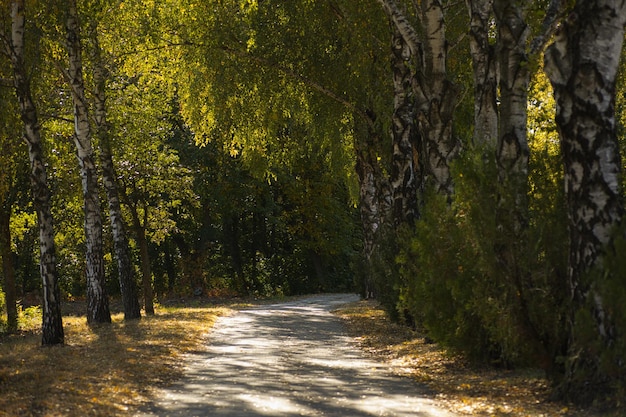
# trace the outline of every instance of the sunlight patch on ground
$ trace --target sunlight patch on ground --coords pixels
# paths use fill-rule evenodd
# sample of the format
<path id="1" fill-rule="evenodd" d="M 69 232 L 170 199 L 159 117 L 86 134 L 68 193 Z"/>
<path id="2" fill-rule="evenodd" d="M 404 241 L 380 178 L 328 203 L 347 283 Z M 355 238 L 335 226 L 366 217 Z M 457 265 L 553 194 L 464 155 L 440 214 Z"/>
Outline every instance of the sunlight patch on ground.
<path id="1" fill-rule="evenodd" d="M 354 401 L 352 405 L 353 408 L 375 416 L 381 415 L 385 415 L 385 410 L 393 410 L 401 415 L 410 415 L 416 417 L 424 416 L 433 417 L 450 417 L 449 413 L 438 408 L 428 399 L 418 399 L 414 396 L 411 397 L 399 395 L 389 396 L 379 396 L 369 395 L 363 397 L 358 401 Z"/>
<path id="2" fill-rule="evenodd" d="M 291 413 L 301 415 L 305 415 L 310 413 L 313 411 L 306 407 L 296 404 L 287 398 L 281 397 L 256 395 L 242 394 L 237 397 L 249 404 L 255 411 L 272 416 L 279 414 L 286 414 Z"/>

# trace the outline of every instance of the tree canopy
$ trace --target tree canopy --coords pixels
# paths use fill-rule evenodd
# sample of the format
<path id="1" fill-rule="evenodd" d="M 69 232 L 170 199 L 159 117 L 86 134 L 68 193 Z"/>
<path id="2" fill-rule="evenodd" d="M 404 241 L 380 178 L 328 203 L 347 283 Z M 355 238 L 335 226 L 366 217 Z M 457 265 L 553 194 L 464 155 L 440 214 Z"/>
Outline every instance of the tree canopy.
<path id="1" fill-rule="evenodd" d="M 127 319 L 139 318 L 139 301 L 150 315 L 155 302 L 169 296 L 281 295 L 323 291 L 353 291 L 379 299 L 391 316 L 423 329 L 435 340 L 476 360 L 510 366 L 542 366 L 564 397 L 576 399 L 590 380 L 598 387 L 585 400 L 603 391 L 620 391 L 626 382 L 623 302 L 625 267 L 618 255 L 624 238 L 620 155 L 623 151 L 624 74 L 617 58 L 622 54 L 624 2 L 539 0 L 524 2 L 497 0 L 439 1 L 375 0 L 360 2 L 345 0 L 268 2 L 253 0 L 89 0 L 36 2 L 15 0 L 2 7 L 0 74 L 0 165 L 2 288 L 7 307 L 6 331 L 16 331 L 16 300 L 42 292 L 43 305 L 89 295 L 89 321 L 106 322 L 108 295 L 123 297 Z M 63 343 L 57 328 L 44 343 Z M 587 53 L 611 43 L 611 53 Z M 586 18 L 597 13 L 602 24 Z"/>

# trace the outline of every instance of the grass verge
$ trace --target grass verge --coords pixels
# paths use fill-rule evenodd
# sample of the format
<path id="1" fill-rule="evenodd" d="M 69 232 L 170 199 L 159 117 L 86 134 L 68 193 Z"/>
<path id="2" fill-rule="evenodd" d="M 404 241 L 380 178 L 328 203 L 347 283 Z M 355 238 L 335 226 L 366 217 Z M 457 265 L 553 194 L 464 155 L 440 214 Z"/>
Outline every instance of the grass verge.
<path id="1" fill-rule="evenodd" d="M 436 344 L 428 342 L 423 336 L 407 327 L 391 322 L 376 301 L 363 300 L 346 306 L 334 312 L 343 319 L 349 332 L 356 338 L 363 349 L 378 360 L 387 363 L 393 373 L 410 377 L 429 388 L 437 401 L 459 415 L 510 417 L 614 417 L 626 415 L 626 409 L 623 404 L 619 410 L 580 409 L 564 404 L 549 401 L 550 388 L 541 370 L 506 370 L 471 366 L 460 357 L 448 354 Z"/>
<path id="2" fill-rule="evenodd" d="M 22 322 L 23 331 L 20 335 L 0 336 L 0 416 L 127 416 L 150 400 L 150 390 L 176 380 L 182 373 L 181 355 L 199 348 L 217 317 L 228 313 L 229 308 L 206 305 L 159 307 L 155 316 L 145 317 L 138 321 L 124 322 L 122 313 L 113 314 L 113 324 L 88 326 L 84 317 L 64 314 L 65 346 L 41 347 L 39 330 L 41 318 L 31 312 Z"/>

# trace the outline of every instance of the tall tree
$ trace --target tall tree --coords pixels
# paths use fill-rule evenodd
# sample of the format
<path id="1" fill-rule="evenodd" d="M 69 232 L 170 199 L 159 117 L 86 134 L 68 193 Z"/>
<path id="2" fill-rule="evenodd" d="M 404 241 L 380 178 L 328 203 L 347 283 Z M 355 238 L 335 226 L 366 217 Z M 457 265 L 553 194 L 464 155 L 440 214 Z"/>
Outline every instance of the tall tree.
<path id="1" fill-rule="evenodd" d="M 397 225 L 405 223 L 409 224 L 419 217 L 418 202 L 423 186 L 423 147 L 416 120 L 416 105 L 412 87 L 412 79 L 413 75 L 411 69 L 416 63 L 412 61 L 414 57 L 409 46 L 392 22 L 392 62 L 394 93 L 394 110 L 392 118 L 392 163 L 390 175 L 390 182 L 393 201 L 392 206 L 393 221 Z"/>
<path id="2" fill-rule="evenodd" d="M 140 306 L 137 294 L 134 269 L 132 262 L 130 249 L 122 214 L 116 172 L 113 160 L 111 145 L 111 131 L 110 124 L 107 119 L 106 92 L 106 70 L 98 37 L 98 22 L 92 21 L 89 32 L 91 44 L 91 60 L 93 76 L 94 114 L 96 133 L 99 140 L 103 182 L 107 197 L 115 255 L 117 261 L 119 282 L 124 308 L 125 320 L 140 318 Z"/>
<path id="3" fill-rule="evenodd" d="M 517 234 L 527 225 L 528 160 L 529 152 L 527 138 L 527 95 L 529 76 L 527 42 L 530 29 L 525 20 L 524 10 L 518 1 L 494 0 L 494 8 L 498 32 L 497 46 L 498 52 L 500 103 L 499 110 L 500 114 L 496 154 L 499 182 L 504 185 L 506 195 L 500 195 L 501 200 L 513 200 L 499 202 L 500 207 L 506 207 L 506 216 L 513 224 L 511 232 Z"/>
<path id="4" fill-rule="evenodd" d="M 13 72 L 13 81 L 25 130 L 24 138 L 28 144 L 31 173 L 31 185 L 39 226 L 40 270 L 43 285 L 42 332 L 42 345 L 64 344 L 64 335 L 60 305 L 60 292 L 56 264 L 56 248 L 54 240 L 54 231 L 46 169 L 43 159 L 42 143 L 38 118 L 36 107 L 31 95 L 30 78 L 27 69 L 25 55 L 25 45 L 26 23 L 23 0 L 16 0 L 11 3 L 11 28 L 10 32 L 5 29 L 2 34 L 6 53 L 10 56 Z"/>
<path id="5" fill-rule="evenodd" d="M 372 258 L 380 242 L 379 236 L 385 226 L 391 206 L 391 191 L 379 160 L 380 136 L 371 119 L 369 123 L 364 123 L 356 129 L 355 149 L 356 157 L 356 171 L 359 178 L 359 204 L 364 241 L 363 248 L 363 255 L 366 267 L 363 285 L 365 298 L 376 297 L 375 278 L 372 274 Z"/>
<path id="6" fill-rule="evenodd" d="M 3 133 L 0 139 L 0 144 L 4 152 L 0 157 L 0 161 L 3 167 L 0 177 L 0 200 L 2 203 L 0 206 L 0 259 L 2 263 L 2 274 L 4 278 L 3 287 L 5 298 L 5 304 L 7 312 L 7 333 L 16 333 L 18 325 L 17 316 L 16 293 L 14 255 L 12 248 L 12 240 L 10 224 L 14 201 L 16 172 L 15 171 L 15 162 L 11 159 L 16 156 L 13 150 L 14 146 Z M 15 138 L 10 138 L 13 143 Z"/>
<path id="7" fill-rule="evenodd" d="M 437 0 L 426 0 L 415 5 L 423 31 L 423 35 L 412 25 L 406 13 L 401 10 L 394 0 L 378 0 L 383 8 L 409 47 L 415 67 L 412 83 L 416 102 L 420 131 L 425 148 L 425 157 L 426 181 L 438 192 L 451 197 L 453 192 L 452 178 L 450 165 L 460 149 L 460 144 L 453 133 L 453 114 L 458 102 L 458 87 L 450 79 L 447 68 L 448 41 L 446 37 L 446 24 L 444 16 L 444 2 Z"/>
<path id="8" fill-rule="evenodd" d="M 24 176 L 25 170 L 20 168 L 24 165 L 23 143 L 16 141 L 20 134 L 19 110 L 11 91 L 7 88 L 1 88 L 0 93 L 0 99 L 2 115 L 0 119 L 0 147 L 2 151 L 0 155 L 0 192 L 0 257 L 2 264 L 2 271 L 4 279 L 3 286 L 7 316 L 7 332 L 15 333 L 18 327 L 14 255 L 11 229 L 10 225 L 13 212 L 20 190 L 20 177 Z"/>
<path id="9" fill-rule="evenodd" d="M 76 0 L 71 0 L 67 2 L 66 31 L 66 44 L 69 60 L 69 68 L 66 75 L 69 84 L 74 105 L 74 121 L 75 133 L 74 138 L 80 170 L 84 201 L 84 221 L 86 252 L 87 297 L 87 319 L 89 323 L 105 323 L 111 321 L 108 298 L 106 293 L 103 251 L 102 226 L 101 212 L 98 191 L 98 178 L 92 143 L 91 132 L 83 74 L 81 37 Z"/>
<path id="10" fill-rule="evenodd" d="M 613 242 L 614 230 L 622 221 L 623 205 L 620 193 L 620 177 L 621 165 L 615 118 L 615 89 L 617 72 L 622 49 L 626 19 L 626 0 L 579 0 L 545 54 L 545 68 L 553 87 L 557 106 L 556 121 L 561 139 L 569 232 L 569 255 L 568 278 L 572 301 L 570 337 L 570 357 L 562 387 L 568 396 L 584 396 L 589 384 L 593 386 L 606 381 L 607 376 L 600 366 L 599 354 L 583 342 L 583 336 L 577 333 L 576 312 L 590 307 L 596 333 L 606 348 L 614 341 L 615 333 L 611 321 L 610 311 L 606 311 L 604 301 L 596 286 L 584 279 L 593 269 L 601 267 L 603 258 Z"/>

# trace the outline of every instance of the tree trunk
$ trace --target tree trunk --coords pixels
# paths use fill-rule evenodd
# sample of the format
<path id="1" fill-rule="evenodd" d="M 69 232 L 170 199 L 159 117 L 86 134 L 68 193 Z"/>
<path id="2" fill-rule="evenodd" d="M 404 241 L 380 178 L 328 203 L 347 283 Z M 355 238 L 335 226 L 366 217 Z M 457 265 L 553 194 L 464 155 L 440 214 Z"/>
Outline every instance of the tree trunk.
<path id="1" fill-rule="evenodd" d="M 37 113 L 32 97 L 24 60 L 24 37 L 25 27 L 24 0 L 17 0 L 12 2 L 11 9 L 12 29 L 10 45 L 7 45 L 12 64 L 14 85 L 19 103 L 21 117 L 25 127 L 25 139 L 28 145 L 31 170 L 31 185 L 35 209 L 37 213 L 39 228 L 40 260 L 40 272 L 42 279 L 43 294 L 42 319 L 42 345 L 64 344 L 64 335 L 60 305 L 60 290 L 58 284 L 58 276 L 56 266 L 56 249 L 54 239 L 54 231 L 50 200 L 50 193 L 47 183 L 46 169 L 43 160 L 42 146 Z"/>
<path id="2" fill-rule="evenodd" d="M 89 323 L 102 323 L 111 322 L 108 298 L 106 293 L 103 251 L 102 224 L 97 178 L 97 171 L 94 159 L 84 86 L 79 26 L 75 0 L 69 0 L 68 5 L 68 12 L 66 24 L 67 34 L 67 47 L 69 58 L 69 70 L 67 75 L 69 80 L 74 106 L 75 133 L 74 138 L 77 150 L 84 199 L 86 260 L 87 292 L 87 319 Z"/>
<path id="3" fill-rule="evenodd" d="M 623 210 L 619 186 L 621 164 L 616 130 L 615 109 L 615 82 L 621 54 L 626 18 L 626 1 L 602 0 L 577 1 L 573 12 L 563 24 L 554 42 L 545 52 L 545 69 L 553 87 L 557 107 L 556 122 L 559 130 L 564 164 L 564 176 L 569 228 L 569 257 L 568 276 L 572 302 L 570 337 L 570 356 L 562 389 L 567 397 L 576 397 L 587 394 L 584 385 L 592 387 L 607 380 L 607 375 L 600 370 L 600 353 L 588 346 L 582 346 L 582 337 L 576 331 L 575 314 L 581 310 L 590 308 L 598 338 L 608 347 L 612 342 L 614 332 L 602 298 L 592 283 L 587 282 L 583 279 L 590 270 L 601 267 L 604 252 L 612 243 L 612 231 L 621 221 Z"/>
<path id="4" fill-rule="evenodd" d="M 466 0 L 470 17 L 469 41 L 473 68 L 474 90 L 474 124 L 473 141 L 474 145 L 483 148 L 486 152 L 495 149 L 498 137 L 497 76 L 495 49 L 489 39 L 489 31 L 491 23 L 491 15 L 493 0 Z"/>
<path id="5" fill-rule="evenodd" d="M 134 230 L 140 252 L 141 267 L 142 275 L 142 286 L 144 302 L 144 310 L 147 315 L 154 315 L 155 313 L 153 301 L 154 295 L 152 285 L 152 276 L 148 246 L 148 242 L 146 236 L 146 231 L 140 220 L 138 211 L 134 207 L 131 209 L 133 221 Z"/>
<path id="6" fill-rule="evenodd" d="M 528 62 L 526 48 L 529 29 L 525 22 L 522 9 L 517 2 L 512 2 L 508 0 L 495 0 L 494 7 L 498 29 L 498 50 L 500 101 L 500 118 L 497 151 L 496 157 L 498 169 L 499 181 L 503 189 L 511 192 L 511 201 L 502 202 L 504 206 L 510 207 L 513 211 L 509 217 L 513 222 L 513 233 L 519 233 L 527 224 L 528 161 L 529 153 L 527 138 L 527 93 L 529 81 Z"/>
<path id="7" fill-rule="evenodd" d="M 104 65 L 102 61 L 100 48 L 97 36 L 97 31 L 94 27 L 91 32 L 93 48 L 92 60 L 94 83 L 94 93 L 96 133 L 100 144 L 100 158 L 103 178 L 103 182 L 107 197 L 111 227 L 113 237 L 114 249 L 118 267 L 118 276 L 124 309 L 125 320 L 141 318 L 140 306 L 137 292 L 134 269 L 131 259 L 131 254 L 122 215 L 117 179 L 111 151 L 110 130 L 106 115 L 106 78 Z"/>
<path id="8" fill-rule="evenodd" d="M 454 190 L 450 167 L 452 160 L 457 156 L 460 149 L 460 144 L 453 134 L 453 114 L 458 101 L 458 87 L 448 79 L 446 66 L 447 58 L 447 51 L 446 28 L 444 17 L 443 7 L 440 0 L 425 0 L 421 2 L 422 8 L 422 21 L 424 26 L 425 38 L 423 80 L 429 81 L 419 83 L 419 88 L 424 91 L 425 100 L 421 106 L 420 120 L 422 127 L 422 135 L 426 144 L 426 158 L 429 176 L 428 181 L 438 192 L 451 198 Z"/>
<path id="9" fill-rule="evenodd" d="M 392 62 L 394 89 L 394 112 L 392 118 L 392 163 L 390 181 L 392 196 L 392 215 L 395 226 L 402 224 L 410 224 L 419 217 L 418 208 L 418 192 L 421 188 L 422 175 L 421 171 L 422 165 L 419 160 L 421 153 L 421 142 L 417 129 L 415 103 L 411 84 L 412 74 L 410 69 L 412 56 L 410 48 L 397 29 L 393 26 L 392 47 Z"/>
<path id="10" fill-rule="evenodd" d="M 356 145 L 356 154 L 357 158 L 356 169 L 359 181 L 359 202 L 364 238 L 363 257 L 367 267 L 364 278 L 364 297 L 369 298 L 375 297 L 375 291 L 371 267 L 372 257 L 376 249 L 377 241 L 382 226 L 391 210 L 391 193 L 390 186 L 386 182 L 378 160 L 376 143 L 380 140 L 378 135 L 372 131 L 372 126 L 368 126 L 365 139 Z"/>
<path id="11" fill-rule="evenodd" d="M 494 0 L 494 10 L 498 29 L 497 52 L 499 67 L 499 87 L 500 93 L 498 141 L 496 151 L 496 163 L 498 171 L 498 194 L 496 206 L 496 219 L 497 233 L 495 247 L 496 257 L 503 274 L 517 290 L 521 306 L 525 305 L 525 272 L 519 269 L 522 261 L 518 258 L 524 251 L 524 234 L 528 224 L 528 162 L 529 152 L 527 140 L 527 92 L 529 80 L 528 62 L 526 52 L 529 29 L 525 22 L 522 9 L 517 2 L 506 0 Z"/>
<path id="12" fill-rule="evenodd" d="M 11 231 L 10 227 L 11 209 L 10 204 L 5 203 L 5 206 L 0 206 L 0 254 L 2 261 L 2 270 L 4 278 L 4 283 L 3 288 L 5 295 L 5 303 L 7 311 L 7 332 L 10 334 L 16 333 L 18 329 L 17 314 L 16 288 L 15 279 L 15 272 L 13 260 L 13 253 L 11 247 Z"/>
<path id="13" fill-rule="evenodd" d="M 452 131 L 452 118 L 458 99 L 458 87 L 447 78 L 447 46 L 443 6 L 439 0 L 424 0 L 418 6 L 425 35 L 423 43 L 405 15 L 392 0 L 378 0 L 404 40 L 412 56 L 412 62 L 416 63 L 412 81 L 413 94 L 415 98 L 421 138 L 424 142 L 425 155 L 424 156 L 425 182 L 431 186 L 438 192 L 452 198 L 453 188 L 450 166 L 453 159 L 457 156 L 460 146 Z"/>
<path id="14" fill-rule="evenodd" d="M 240 228 L 240 213 L 231 213 L 229 216 L 224 218 L 223 223 L 225 244 L 231 263 L 234 275 L 234 285 L 235 289 L 238 294 L 249 295 L 250 289 L 245 276 L 244 271 L 242 252 L 240 245 L 240 237 L 241 233 Z"/>

